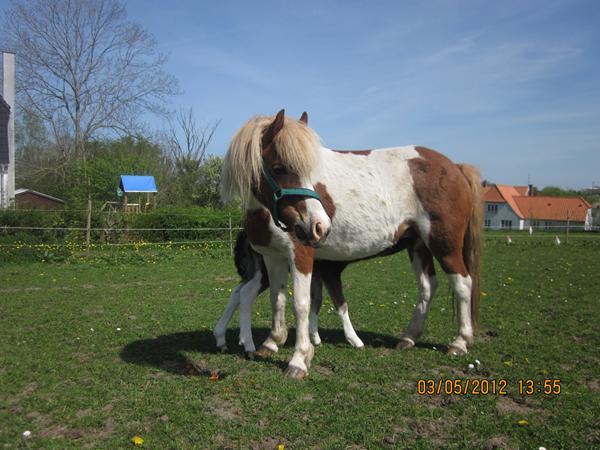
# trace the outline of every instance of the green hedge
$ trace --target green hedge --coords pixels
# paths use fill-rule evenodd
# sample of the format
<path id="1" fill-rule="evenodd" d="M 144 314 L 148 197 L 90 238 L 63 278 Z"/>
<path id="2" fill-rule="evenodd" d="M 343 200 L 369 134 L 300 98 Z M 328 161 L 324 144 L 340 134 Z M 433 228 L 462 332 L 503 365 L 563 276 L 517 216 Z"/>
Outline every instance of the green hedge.
<path id="1" fill-rule="evenodd" d="M 237 209 L 226 210 L 207 208 L 188 208 L 162 207 L 148 213 L 137 214 L 120 212 L 92 211 L 91 226 L 94 230 L 91 234 L 92 243 L 120 243 L 144 241 L 156 242 L 229 239 L 229 230 L 189 230 L 200 228 L 228 228 L 230 216 L 233 228 L 240 225 L 242 216 L 241 210 Z M 57 244 L 71 241 L 82 242 L 85 238 L 85 230 L 60 230 L 56 228 L 75 228 L 84 229 L 86 225 L 86 212 L 79 210 L 51 211 L 30 210 L 0 210 L 0 244 L 12 244 L 16 242 L 31 244 Z M 45 228 L 38 230 L 15 229 L 10 227 Z"/>

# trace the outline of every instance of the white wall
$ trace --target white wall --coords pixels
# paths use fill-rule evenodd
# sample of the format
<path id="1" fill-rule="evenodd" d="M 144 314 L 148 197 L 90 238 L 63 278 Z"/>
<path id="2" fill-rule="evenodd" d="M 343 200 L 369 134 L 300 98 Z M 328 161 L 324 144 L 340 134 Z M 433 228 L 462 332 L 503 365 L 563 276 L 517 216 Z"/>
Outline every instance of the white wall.
<path id="1" fill-rule="evenodd" d="M 502 220 L 512 221 L 512 229 L 523 229 L 524 223 L 514 212 L 507 203 L 485 202 L 484 209 L 484 220 L 490 220 L 489 224 L 486 228 L 497 229 L 502 229 Z M 488 211 L 488 205 L 498 205 L 498 209 L 497 212 L 492 212 Z"/>

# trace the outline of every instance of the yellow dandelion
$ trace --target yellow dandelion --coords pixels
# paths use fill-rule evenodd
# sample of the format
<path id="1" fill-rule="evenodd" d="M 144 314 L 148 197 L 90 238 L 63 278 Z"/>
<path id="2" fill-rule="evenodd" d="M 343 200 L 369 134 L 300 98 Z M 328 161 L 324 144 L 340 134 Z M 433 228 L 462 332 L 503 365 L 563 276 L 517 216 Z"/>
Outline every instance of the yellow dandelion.
<path id="1" fill-rule="evenodd" d="M 513 364 L 513 362 L 509 360 L 510 361 L 504 361 L 504 365 L 509 366 L 507 367 L 511 367 Z"/>
<path id="2" fill-rule="evenodd" d="M 131 442 L 136 446 L 142 446 L 144 442 L 144 440 L 141 436 L 137 436 L 137 435 L 131 438 Z"/>
<path id="3" fill-rule="evenodd" d="M 525 426 L 529 424 L 528 420 L 524 419 L 522 419 L 517 422 L 520 426 Z"/>

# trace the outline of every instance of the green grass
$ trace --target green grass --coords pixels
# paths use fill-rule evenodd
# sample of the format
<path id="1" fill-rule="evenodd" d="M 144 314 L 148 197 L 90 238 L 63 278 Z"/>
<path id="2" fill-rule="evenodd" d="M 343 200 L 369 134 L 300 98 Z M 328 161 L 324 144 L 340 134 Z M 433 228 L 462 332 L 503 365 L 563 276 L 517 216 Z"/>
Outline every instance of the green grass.
<path id="1" fill-rule="evenodd" d="M 575 238 L 567 245 L 555 246 L 547 236 L 516 240 L 510 247 L 493 235 L 486 244 L 481 332 L 468 356 L 456 358 L 442 352 L 456 331 L 447 284 L 443 276 L 421 345 L 405 352 L 395 351 L 396 338 L 409 320 L 416 295 L 416 285 L 405 254 L 354 264 L 343 275 L 352 320 L 367 349 L 358 352 L 345 342 L 339 320 L 326 300 L 320 319 L 323 343 L 317 350 L 309 377 L 302 382 L 285 379 L 282 372 L 293 351 L 293 329 L 287 344 L 272 360 L 247 361 L 237 343 L 237 321 L 228 332 L 229 354 L 216 353 L 211 332 L 237 279 L 230 257 L 221 252 L 192 249 L 122 250 L 114 255 L 67 259 L 56 263 L 14 262 L 0 266 L 0 444 L 7 448 L 128 448 L 134 435 L 143 436 L 145 448 L 277 448 L 376 448 L 591 448 L 600 446 L 600 371 L 598 239 Z M 417 381 L 421 379 L 506 379 L 508 395 L 419 396 Z M 517 391 L 517 379 L 561 379 L 561 394 L 520 396 Z M 255 342 L 259 343 L 268 333 L 270 310 L 264 293 L 258 300 L 253 317 Z M 219 369 L 222 379 L 212 382 L 207 374 Z M 20 434 L 27 429 L 33 434 L 25 441 Z M 482 363 L 473 370 L 467 369 L 477 359 Z M 293 327 L 293 317 L 288 307 L 288 321 Z"/>

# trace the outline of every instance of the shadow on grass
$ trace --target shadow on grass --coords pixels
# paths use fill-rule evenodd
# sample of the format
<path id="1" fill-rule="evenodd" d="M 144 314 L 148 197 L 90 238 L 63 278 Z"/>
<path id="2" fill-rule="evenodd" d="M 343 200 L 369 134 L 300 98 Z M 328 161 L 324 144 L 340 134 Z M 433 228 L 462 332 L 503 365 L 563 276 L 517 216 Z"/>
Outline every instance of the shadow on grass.
<path id="1" fill-rule="evenodd" d="M 182 352 L 198 352 L 202 354 L 217 354 L 221 352 L 216 347 L 213 335 L 210 330 L 175 333 L 131 342 L 122 349 L 120 356 L 122 360 L 129 363 L 154 367 L 175 374 L 189 376 L 207 376 L 212 374 L 211 370 L 199 363 L 191 360 Z M 398 342 L 398 337 L 366 331 L 357 331 L 366 347 L 377 348 L 395 348 Z M 339 346 L 351 346 L 346 340 L 343 331 L 338 329 L 320 329 L 319 333 L 324 343 Z M 228 329 L 226 337 L 229 349 L 227 353 L 236 354 L 243 358 L 245 354 L 243 347 L 236 344 L 240 329 Z M 253 328 L 253 339 L 257 345 L 265 340 L 269 334 L 269 328 Z M 445 351 L 446 345 L 420 342 L 415 347 Z M 263 362 L 284 369 L 287 365 L 286 361 L 267 358 Z M 294 329 L 290 329 L 287 341 L 286 347 L 293 347 L 296 338 Z"/>

